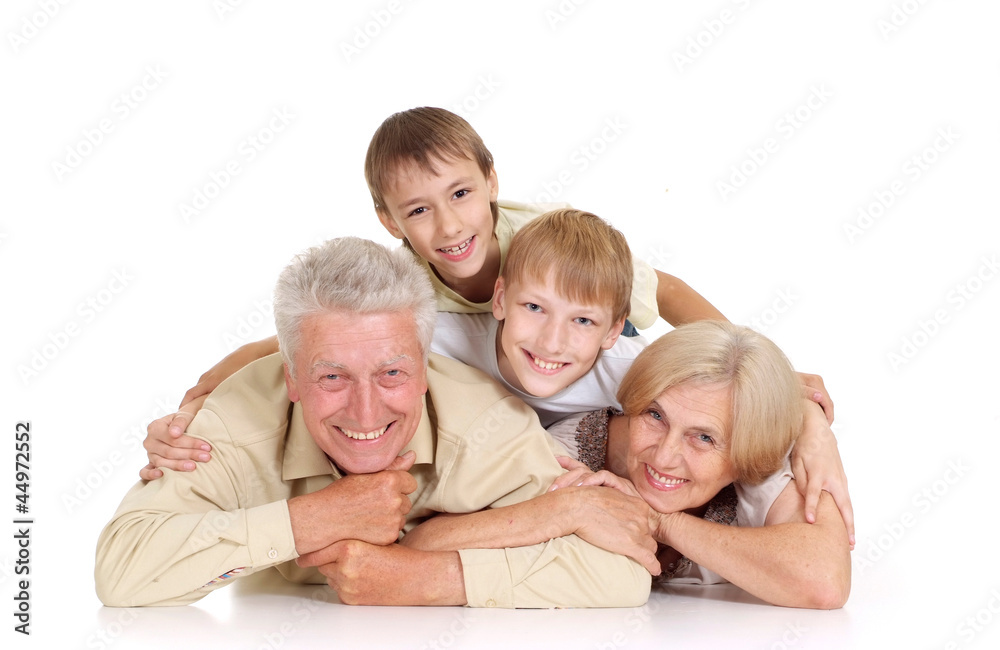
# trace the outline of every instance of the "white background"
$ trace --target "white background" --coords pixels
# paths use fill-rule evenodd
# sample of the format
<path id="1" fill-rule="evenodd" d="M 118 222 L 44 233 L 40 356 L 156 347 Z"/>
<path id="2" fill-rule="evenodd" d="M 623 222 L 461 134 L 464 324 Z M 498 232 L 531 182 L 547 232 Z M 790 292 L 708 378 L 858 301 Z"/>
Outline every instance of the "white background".
<path id="1" fill-rule="evenodd" d="M 596 648 L 682 645 L 745 647 L 996 647 L 1000 632 L 1000 567 L 996 554 L 997 362 L 1000 230 L 996 205 L 1000 52 L 996 35 L 1000 7 L 987 1 L 797 3 L 789 0 L 689 3 L 379 1 L 339 6 L 317 2 L 72 2 L 6 1 L 0 16 L 0 267 L 3 326 L 4 527 L 0 553 L 3 613 L 16 607 L 14 430 L 18 421 L 31 422 L 30 547 L 31 637 L 16 634 L 12 614 L 4 615 L 4 647 L 134 647 L 232 645 L 242 647 L 539 645 Z M 635 254 L 690 283 L 734 321 L 756 325 L 777 341 L 801 370 L 822 374 L 836 403 L 836 430 L 851 483 L 858 530 L 852 598 L 840 612 L 809 612 L 764 606 L 732 589 L 660 593 L 642 610 L 520 612 L 355 608 L 307 600 L 315 592 L 278 583 L 230 587 L 189 608 L 163 610 L 103 610 L 93 591 L 95 539 L 146 459 L 139 443 L 147 422 L 173 408 L 197 376 L 239 343 L 271 334 L 269 298 L 276 275 L 295 253 L 328 237 L 355 234 L 393 244 L 374 216 L 361 168 L 369 137 L 386 116 L 419 105 L 443 106 L 465 115 L 492 149 L 504 199 L 566 201 L 605 217 L 627 234 Z M 250 137 L 264 143 L 249 160 Z"/>

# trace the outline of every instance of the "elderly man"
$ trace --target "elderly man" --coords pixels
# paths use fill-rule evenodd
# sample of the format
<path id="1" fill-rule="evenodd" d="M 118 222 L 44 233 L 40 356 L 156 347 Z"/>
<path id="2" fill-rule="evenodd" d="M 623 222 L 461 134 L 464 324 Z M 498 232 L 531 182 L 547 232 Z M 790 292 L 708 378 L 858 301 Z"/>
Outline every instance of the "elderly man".
<path id="1" fill-rule="evenodd" d="M 275 292 L 274 308 L 281 353 L 255 362 L 219 386 L 192 423 L 187 433 L 211 442 L 216 459 L 193 473 L 165 472 L 163 479 L 134 485 L 99 538 L 95 571 L 98 595 L 107 606 L 186 605 L 241 576 L 273 566 L 292 582 L 328 582 L 346 603 L 398 605 L 456 605 L 518 607 L 642 605 L 648 596 L 651 575 L 635 561 L 600 549 L 562 531 L 545 544 L 509 549 L 422 551 L 395 544 L 397 537 L 437 513 L 466 513 L 520 502 L 544 493 L 562 471 L 554 457 L 555 450 L 533 411 L 474 369 L 428 353 L 435 316 L 432 288 L 408 251 L 388 249 L 363 239 L 335 239 L 300 256 L 283 272 Z"/>

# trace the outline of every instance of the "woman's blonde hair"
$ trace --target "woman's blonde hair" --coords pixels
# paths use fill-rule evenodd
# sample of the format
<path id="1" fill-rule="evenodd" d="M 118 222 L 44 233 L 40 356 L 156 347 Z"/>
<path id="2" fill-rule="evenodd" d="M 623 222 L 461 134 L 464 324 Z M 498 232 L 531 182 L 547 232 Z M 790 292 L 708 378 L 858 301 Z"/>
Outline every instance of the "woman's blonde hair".
<path id="1" fill-rule="evenodd" d="M 738 482 L 755 485 L 780 468 L 788 451 L 801 429 L 802 411 L 800 382 L 788 359 L 770 339 L 751 329 L 723 321 L 700 321 L 679 327 L 656 340 L 640 353 L 621 383 L 617 396 L 627 416 L 637 416 L 665 391 L 674 386 L 691 383 L 729 385 L 731 392 L 731 429 L 727 443 Z"/>

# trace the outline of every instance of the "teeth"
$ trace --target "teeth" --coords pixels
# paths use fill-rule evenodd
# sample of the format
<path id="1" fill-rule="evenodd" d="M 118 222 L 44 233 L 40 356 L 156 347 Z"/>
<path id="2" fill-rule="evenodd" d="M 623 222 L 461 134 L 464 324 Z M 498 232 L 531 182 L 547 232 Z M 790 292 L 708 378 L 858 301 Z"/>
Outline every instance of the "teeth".
<path id="1" fill-rule="evenodd" d="M 532 360 L 535 365 L 540 368 L 548 370 L 554 370 L 563 367 L 566 363 L 554 362 L 546 362 L 537 357 L 532 356 Z"/>
<path id="2" fill-rule="evenodd" d="M 351 439 L 360 440 L 371 440 L 376 439 L 382 435 L 387 429 L 388 425 L 387 425 L 378 430 L 365 433 L 353 431 L 340 427 L 341 432 Z"/>
<path id="3" fill-rule="evenodd" d="M 459 255 L 465 252 L 468 248 L 471 242 L 472 238 L 470 237 L 469 239 L 457 246 L 438 249 L 443 252 L 450 255 Z"/>
<path id="4" fill-rule="evenodd" d="M 646 465 L 648 474 L 656 480 L 656 481 L 665 485 L 679 485 L 688 481 L 685 479 L 669 479 L 662 476 L 651 467 Z"/>

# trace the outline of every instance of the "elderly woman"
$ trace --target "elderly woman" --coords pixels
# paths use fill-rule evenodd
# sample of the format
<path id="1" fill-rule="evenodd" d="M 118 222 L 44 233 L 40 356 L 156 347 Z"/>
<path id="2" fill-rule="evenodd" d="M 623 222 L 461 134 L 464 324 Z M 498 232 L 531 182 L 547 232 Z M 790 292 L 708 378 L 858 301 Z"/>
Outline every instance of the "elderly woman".
<path id="1" fill-rule="evenodd" d="M 596 545 L 631 556 L 665 581 L 709 584 L 728 580 L 773 605 L 831 609 L 844 605 L 851 587 L 848 537 L 842 517 L 828 493 L 821 496 L 814 523 L 806 522 L 804 501 L 789 470 L 787 453 L 803 424 L 803 409 L 820 407 L 801 398 L 800 384 L 787 359 L 769 339 L 749 329 L 724 322 L 705 321 L 680 327 L 655 341 L 638 356 L 617 393 L 625 414 L 601 412 L 584 417 L 573 433 L 580 458 L 591 467 L 567 459 L 564 463 L 571 471 L 559 479 L 551 492 L 526 503 L 462 517 L 479 517 L 476 528 L 481 534 L 486 521 L 493 522 L 489 534 L 470 538 L 472 528 L 440 515 L 408 534 L 402 543 L 420 548 L 520 546 L 572 531 Z M 826 423 L 821 413 L 808 416 L 805 423 Z"/>

